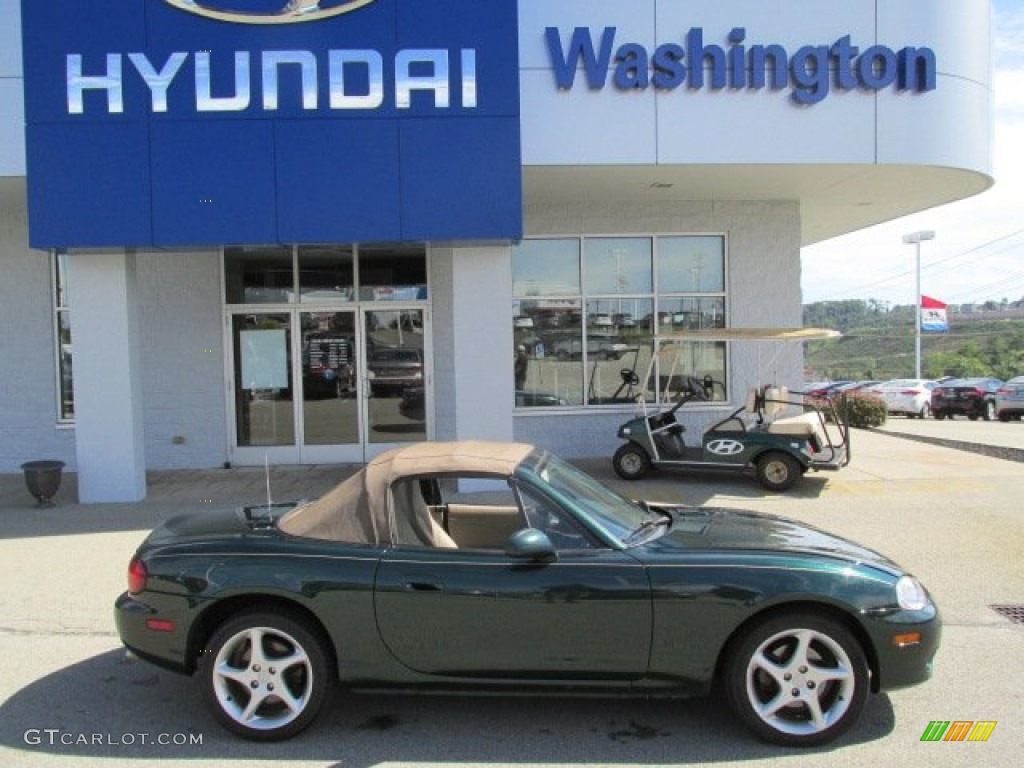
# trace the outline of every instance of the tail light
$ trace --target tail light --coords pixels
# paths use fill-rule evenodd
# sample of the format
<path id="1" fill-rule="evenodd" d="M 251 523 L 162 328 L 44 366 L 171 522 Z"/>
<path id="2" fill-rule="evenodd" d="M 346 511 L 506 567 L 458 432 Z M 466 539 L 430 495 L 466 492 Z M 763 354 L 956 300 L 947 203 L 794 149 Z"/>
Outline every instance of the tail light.
<path id="1" fill-rule="evenodd" d="M 906 389 L 901 392 L 902 395 L 906 395 L 913 396 L 918 394 L 918 390 L 912 389 Z"/>
<path id="2" fill-rule="evenodd" d="M 1011 390 L 1006 388 L 1000 388 L 996 390 L 996 394 L 1001 395 L 1009 395 L 1011 392 Z"/>
<path id="3" fill-rule="evenodd" d="M 138 556 L 134 556 L 130 562 L 128 569 L 128 591 L 132 594 L 137 594 L 141 592 L 145 589 L 148 575 L 146 567 L 143 561 Z"/>
<path id="4" fill-rule="evenodd" d="M 980 397 L 986 395 L 986 391 L 980 388 L 975 388 L 974 390 L 974 394 Z"/>
<path id="5" fill-rule="evenodd" d="M 937 388 L 932 391 L 933 396 L 942 397 L 945 395 L 944 390 L 941 388 Z"/>

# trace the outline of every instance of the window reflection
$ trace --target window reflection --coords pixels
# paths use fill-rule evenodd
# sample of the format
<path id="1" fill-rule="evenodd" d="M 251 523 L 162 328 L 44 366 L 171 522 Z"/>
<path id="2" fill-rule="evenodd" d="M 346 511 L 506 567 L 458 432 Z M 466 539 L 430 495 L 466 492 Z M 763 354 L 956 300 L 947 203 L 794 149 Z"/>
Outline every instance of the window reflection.
<path id="1" fill-rule="evenodd" d="M 512 251 L 515 398 L 517 407 L 631 404 L 641 394 L 650 399 L 673 397 L 672 386 L 685 375 L 708 375 L 720 382 L 726 381 L 726 346 L 723 342 L 683 344 L 675 362 L 652 367 L 653 336 L 727 326 L 726 312 L 724 236 L 717 235 L 692 236 L 555 238 L 524 241 Z M 716 399 L 726 396 L 718 390 Z"/>
<path id="2" fill-rule="evenodd" d="M 375 246 L 359 248 L 359 297 L 364 301 L 407 301 L 427 299 L 427 270 L 424 248 L 420 246 Z"/>
<path id="3" fill-rule="evenodd" d="M 658 239 L 658 284 L 660 293 L 683 293 L 720 292 L 725 290 L 724 265 L 724 238 L 720 236 L 689 236 L 685 237 L 667 237 Z"/>
<path id="4" fill-rule="evenodd" d="M 352 301 L 354 297 L 354 262 L 352 248 L 331 246 L 325 247 L 299 246 L 298 251 L 299 285 L 300 302 L 319 301 Z"/>
<path id="5" fill-rule="evenodd" d="M 650 293 L 652 289 L 652 242 L 650 238 L 586 238 L 584 242 L 585 264 L 585 292 L 590 295 L 599 294 L 615 295 L 637 293 Z"/>
<path id="6" fill-rule="evenodd" d="M 228 304 L 247 304 L 288 303 L 294 295 L 294 279 L 291 247 L 234 247 L 225 249 L 225 297 Z"/>

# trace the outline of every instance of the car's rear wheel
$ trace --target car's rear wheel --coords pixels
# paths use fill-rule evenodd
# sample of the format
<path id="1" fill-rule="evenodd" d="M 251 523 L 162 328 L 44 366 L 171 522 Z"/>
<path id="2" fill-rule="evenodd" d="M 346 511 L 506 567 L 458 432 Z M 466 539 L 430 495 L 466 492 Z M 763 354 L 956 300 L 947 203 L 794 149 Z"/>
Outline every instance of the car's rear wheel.
<path id="1" fill-rule="evenodd" d="M 779 451 L 769 451 L 757 459 L 756 470 L 758 481 L 765 489 L 776 492 L 781 492 L 790 488 L 802 475 L 800 463 L 789 454 Z"/>
<path id="2" fill-rule="evenodd" d="M 869 685 L 869 670 L 863 649 L 849 630 L 837 621 L 813 614 L 790 613 L 776 616 L 750 628 L 732 648 L 724 669 L 726 694 L 730 704 L 739 717 L 759 737 L 770 742 L 790 746 L 809 747 L 829 743 L 854 725 L 866 705 Z"/>
<path id="3" fill-rule="evenodd" d="M 918 418 L 923 419 L 927 419 L 931 412 L 930 404 L 925 403 L 917 413 Z"/>
<path id="4" fill-rule="evenodd" d="M 939 410 L 933 410 L 932 415 L 937 420 L 944 420 L 946 417 L 946 412 Z"/>
<path id="5" fill-rule="evenodd" d="M 995 417 L 996 413 L 995 404 L 993 401 L 986 401 L 983 405 L 983 411 L 982 418 L 986 421 L 992 421 Z"/>
<path id="6" fill-rule="evenodd" d="M 616 472 L 623 480 L 638 480 L 648 473 L 651 467 L 650 457 L 644 449 L 635 443 L 627 442 L 618 448 L 613 457 L 613 465 Z"/>
<path id="7" fill-rule="evenodd" d="M 217 629 L 200 657 L 199 670 L 205 698 L 218 722 L 232 733 L 254 740 L 269 741 L 287 739 L 299 733 L 313 722 L 333 686 L 333 676 L 322 641 L 304 622 L 291 616 L 257 612 L 248 612 L 228 620 Z"/>

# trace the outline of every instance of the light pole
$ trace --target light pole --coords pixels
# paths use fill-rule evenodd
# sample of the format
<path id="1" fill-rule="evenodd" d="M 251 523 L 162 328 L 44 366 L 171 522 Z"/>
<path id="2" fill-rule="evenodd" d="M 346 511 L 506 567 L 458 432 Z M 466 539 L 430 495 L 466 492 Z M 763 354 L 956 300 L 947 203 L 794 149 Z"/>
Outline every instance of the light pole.
<path id="1" fill-rule="evenodd" d="M 935 239 L 935 232 L 931 230 L 923 230 L 912 233 L 903 236 L 903 244 L 915 244 L 916 260 L 915 274 L 916 278 L 916 299 L 913 313 L 915 325 L 915 378 L 920 379 L 922 375 L 921 370 L 921 261 L 921 242 Z"/>

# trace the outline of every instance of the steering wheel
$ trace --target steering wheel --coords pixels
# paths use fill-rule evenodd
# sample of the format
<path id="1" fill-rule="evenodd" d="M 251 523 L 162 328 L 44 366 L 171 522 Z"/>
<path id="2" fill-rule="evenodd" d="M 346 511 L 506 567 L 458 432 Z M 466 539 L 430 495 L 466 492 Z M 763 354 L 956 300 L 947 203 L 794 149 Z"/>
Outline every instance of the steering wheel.
<path id="1" fill-rule="evenodd" d="M 639 384 L 640 380 L 635 370 L 628 368 L 624 368 L 620 370 L 620 376 L 624 384 L 631 386 L 635 386 Z"/>
<path id="2" fill-rule="evenodd" d="M 694 376 L 690 376 L 686 377 L 686 386 L 693 394 L 692 400 L 705 401 L 710 400 L 711 394 L 710 390 L 707 384 L 709 377 L 705 377 L 704 381 Z"/>

